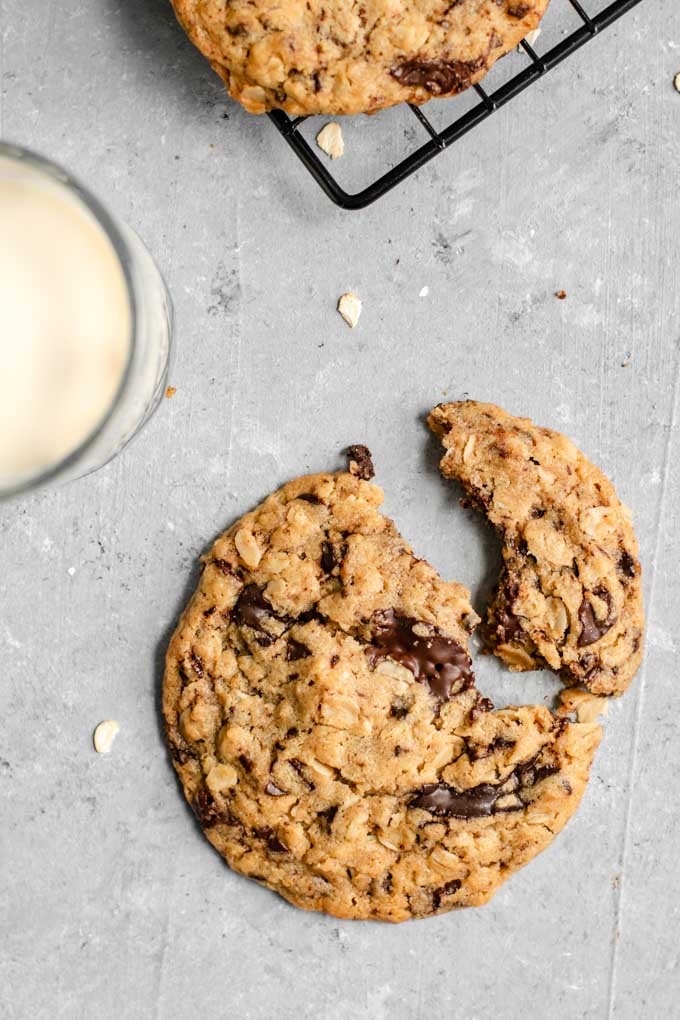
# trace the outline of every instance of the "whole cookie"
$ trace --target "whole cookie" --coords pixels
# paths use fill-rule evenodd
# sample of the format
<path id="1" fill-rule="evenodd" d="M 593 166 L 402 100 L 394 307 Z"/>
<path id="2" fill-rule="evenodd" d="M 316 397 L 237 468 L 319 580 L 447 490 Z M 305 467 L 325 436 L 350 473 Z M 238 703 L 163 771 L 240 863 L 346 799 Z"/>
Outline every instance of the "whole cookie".
<path id="1" fill-rule="evenodd" d="M 434 96 L 453 96 L 481 79 L 497 59 L 516 46 L 536 26 L 548 6 L 548 0 L 310 0 L 281 0 L 275 5 L 265 0 L 172 0 L 181 25 L 227 85 L 231 96 L 254 114 L 280 107 L 292 115 L 372 112 L 401 102 L 422 103 Z"/>
<path id="2" fill-rule="evenodd" d="M 505 879 L 551 842 L 578 805 L 600 735 L 599 726 L 557 719 L 542 705 L 495 711 L 476 691 L 465 644 L 477 620 L 462 585 L 444 582 L 430 565 L 414 556 L 389 519 L 379 513 L 383 492 L 367 480 L 371 465 L 364 447 L 352 448 L 352 473 L 319 474 L 287 483 L 218 539 L 207 557 L 199 587 L 184 613 L 168 649 L 163 704 L 169 745 L 188 800 L 208 839 L 234 869 L 263 883 L 298 906 L 349 918 L 397 921 L 486 902 Z"/>
<path id="3" fill-rule="evenodd" d="M 469 401 L 439 405 L 429 414 L 429 427 L 440 437 L 447 451 L 440 464 L 444 476 L 457 479 L 466 490 L 469 504 L 483 511 L 502 536 L 504 565 L 494 600 L 488 610 L 485 633 L 488 646 L 514 670 L 529 670 L 548 665 L 570 684 L 583 683 L 595 694 L 621 694 L 627 687 L 641 663 L 644 618 L 638 548 L 628 509 L 620 502 L 610 481 L 565 436 L 510 415 L 494 405 Z"/>

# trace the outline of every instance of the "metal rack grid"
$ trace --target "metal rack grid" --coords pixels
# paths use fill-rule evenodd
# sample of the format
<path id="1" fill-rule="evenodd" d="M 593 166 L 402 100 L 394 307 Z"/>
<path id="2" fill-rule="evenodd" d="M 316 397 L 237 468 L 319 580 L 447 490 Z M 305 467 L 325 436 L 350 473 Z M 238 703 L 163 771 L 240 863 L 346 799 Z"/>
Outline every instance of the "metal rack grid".
<path id="1" fill-rule="evenodd" d="M 284 111 L 276 110 L 269 113 L 270 118 L 307 169 L 331 200 L 343 209 L 361 209 L 375 201 L 447 148 L 607 27 L 638 4 L 642 0 L 615 0 L 599 13 L 591 17 L 578 0 L 566 0 L 582 23 L 544 55 L 539 56 L 526 41 L 519 45 L 529 60 L 528 65 L 492 93 L 487 93 L 481 85 L 472 86 L 481 100 L 442 130 L 437 130 L 420 108 L 409 104 L 409 108 L 429 137 L 425 144 L 411 152 L 384 174 L 369 185 L 356 193 L 349 193 L 341 187 L 298 129 L 307 117 L 290 118 Z"/>

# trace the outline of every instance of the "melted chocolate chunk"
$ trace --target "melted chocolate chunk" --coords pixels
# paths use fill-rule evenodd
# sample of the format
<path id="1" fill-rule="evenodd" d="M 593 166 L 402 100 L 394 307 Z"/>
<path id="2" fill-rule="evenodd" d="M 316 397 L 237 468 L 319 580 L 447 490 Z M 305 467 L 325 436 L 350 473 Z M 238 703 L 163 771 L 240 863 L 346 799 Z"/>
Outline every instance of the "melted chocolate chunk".
<path id="1" fill-rule="evenodd" d="M 458 791 L 445 784 L 427 784 L 409 803 L 410 807 L 424 810 L 438 817 L 456 817 L 466 819 L 493 815 L 496 802 L 503 794 L 498 786 L 490 784 L 482 784 L 464 791 Z"/>
<path id="2" fill-rule="evenodd" d="M 289 637 L 287 642 L 286 657 L 286 661 L 297 661 L 309 657 L 311 654 L 310 650 L 303 644 Z"/>
<path id="3" fill-rule="evenodd" d="M 518 798 L 512 806 L 496 808 L 497 801 L 513 793 L 518 789 L 532 786 L 558 771 L 557 766 L 550 764 L 536 766 L 535 759 L 517 766 L 507 779 L 499 784 L 484 783 L 472 788 L 461 791 L 442 783 L 425 785 L 409 802 L 410 807 L 424 810 L 438 817 L 453 817 L 468 819 L 521 810 L 525 806 Z"/>
<path id="4" fill-rule="evenodd" d="M 359 444 L 348 446 L 346 453 L 349 463 L 349 469 L 350 473 L 364 480 L 370 480 L 374 477 L 375 472 L 370 451 L 366 446 Z"/>
<path id="5" fill-rule="evenodd" d="M 269 618 L 280 619 L 265 598 L 261 589 L 252 582 L 243 589 L 234 607 L 233 614 L 240 624 L 249 626 L 271 640 L 272 636 L 262 624 Z"/>
<path id="6" fill-rule="evenodd" d="M 270 779 L 267 783 L 263 791 L 270 796 L 277 797 L 283 796 L 287 794 L 287 792 L 279 787 Z"/>
<path id="7" fill-rule="evenodd" d="M 390 74 L 403 86 L 422 86 L 433 95 L 450 94 L 462 91 L 469 85 L 473 76 L 485 63 L 481 58 L 475 61 L 427 61 L 414 59 L 404 62 L 393 69 Z"/>
<path id="8" fill-rule="evenodd" d="M 519 4 L 508 5 L 507 12 L 510 16 L 520 19 L 526 16 L 530 9 L 529 5 L 521 3 Z"/>
<path id="9" fill-rule="evenodd" d="M 252 772 L 253 764 L 250 758 L 249 758 L 244 754 L 239 754 L 239 761 L 245 772 L 248 773 Z"/>
<path id="10" fill-rule="evenodd" d="M 626 576 L 632 578 L 636 576 L 638 570 L 638 566 L 633 556 L 624 549 L 622 551 L 618 561 L 618 565 L 621 572 Z"/>
<path id="11" fill-rule="evenodd" d="M 460 889 L 462 882 L 459 880 L 453 880 L 434 890 L 432 894 L 433 906 L 433 910 L 436 911 L 440 908 L 442 900 L 446 897 L 454 894 Z"/>
<path id="12" fill-rule="evenodd" d="M 205 674 L 202 660 L 198 654 L 193 650 L 190 657 L 193 670 L 197 676 L 201 679 L 203 678 Z"/>
<path id="13" fill-rule="evenodd" d="M 428 684 L 431 692 L 441 703 L 449 700 L 456 685 L 471 686 L 474 682 L 470 659 L 463 647 L 454 639 L 445 637 L 434 630 L 423 637 L 413 632 L 413 627 L 420 623 L 416 619 L 397 616 L 392 609 L 376 612 L 373 617 L 374 631 L 373 646 L 366 651 L 373 667 L 377 660 L 388 657 L 406 667 L 419 682 Z"/>
<path id="14" fill-rule="evenodd" d="M 592 605 L 588 599 L 584 597 L 579 608 L 578 617 L 582 629 L 577 644 L 579 648 L 591 645 L 601 639 L 615 623 L 617 618 L 616 614 L 612 612 L 612 603 L 611 596 L 608 590 L 601 585 L 592 591 L 594 595 L 604 601 L 609 611 L 605 619 L 599 620 L 596 616 Z"/>
<path id="15" fill-rule="evenodd" d="M 329 575 L 340 562 L 336 557 L 334 546 L 329 541 L 324 541 L 322 544 L 322 549 L 320 562 L 322 570 Z"/>

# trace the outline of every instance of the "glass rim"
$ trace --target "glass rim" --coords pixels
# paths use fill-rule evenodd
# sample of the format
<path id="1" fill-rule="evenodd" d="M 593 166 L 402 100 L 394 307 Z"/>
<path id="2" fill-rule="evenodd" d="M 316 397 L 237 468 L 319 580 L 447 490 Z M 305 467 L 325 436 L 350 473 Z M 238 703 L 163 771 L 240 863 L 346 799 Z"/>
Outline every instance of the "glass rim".
<path id="1" fill-rule="evenodd" d="M 92 446 L 113 418 L 121 403 L 131 377 L 133 360 L 138 340 L 138 306 L 132 274 L 129 248 L 113 217 L 89 189 L 61 165 L 33 150 L 11 142 L 0 140 L 0 159 L 5 158 L 30 167 L 64 188 L 83 205 L 103 231 L 112 247 L 122 272 L 127 296 L 130 318 L 127 361 L 118 386 L 109 406 L 93 428 L 75 448 L 55 463 L 8 487 L 4 486 L 0 475 L 0 500 L 11 498 L 41 487 L 56 479 L 75 464 Z"/>

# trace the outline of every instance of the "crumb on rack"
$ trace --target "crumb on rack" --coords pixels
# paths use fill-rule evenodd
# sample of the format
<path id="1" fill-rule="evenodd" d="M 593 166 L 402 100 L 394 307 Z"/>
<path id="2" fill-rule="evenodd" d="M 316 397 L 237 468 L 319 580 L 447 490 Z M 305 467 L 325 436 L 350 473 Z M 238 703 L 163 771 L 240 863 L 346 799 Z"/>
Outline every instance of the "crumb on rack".
<path id="1" fill-rule="evenodd" d="M 541 33 L 541 28 L 537 28 L 527 33 L 522 42 L 526 42 L 529 46 L 533 48 L 537 40 Z M 522 53 L 523 51 L 521 44 L 517 48 L 518 52 Z"/>
<path id="2" fill-rule="evenodd" d="M 555 297 L 559 299 L 559 300 L 563 300 L 567 298 L 567 294 L 565 290 L 560 290 L 555 292 Z"/>
<path id="3" fill-rule="evenodd" d="M 333 160 L 341 157 L 344 153 L 344 141 L 341 129 L 339 124 L 335 122 L 328 122 L 316 136 L 317 145 Z"/>
<path id="4" fill-rule="evenodd" d="M 173 397 L 177 391 L 176 387 L 172 386 L 167 386 L 165 393 L 165 397 L 169 399 Z"/>

